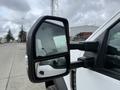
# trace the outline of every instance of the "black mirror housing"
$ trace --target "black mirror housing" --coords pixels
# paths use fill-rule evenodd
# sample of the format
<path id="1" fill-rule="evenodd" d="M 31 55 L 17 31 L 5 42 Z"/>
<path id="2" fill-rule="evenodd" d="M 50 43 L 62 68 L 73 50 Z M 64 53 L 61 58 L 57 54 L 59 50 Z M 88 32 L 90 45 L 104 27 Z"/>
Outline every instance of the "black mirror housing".
<path id="1" fill-rule="evenodd" d="M 62 18 L 53 16 L 42 16 L 44 17 L 40 17 L 34 24 L 28 34 L 27 43 L 27 48 L 28 64 L 28 74 L 30 81 L 31 81 L 35 83 L 41 82 L 45 82 L 45 81 L 53 79 L 64 76 L 68 74 L 70 70 L 70 55 L 69 38 L 69 27 L 67 19 Z M 40 28 L 43 24 L 51 26 L 50 25 L 52 26 L 50 27 L 54 26 L 55 28 L 58 27 L 62 28 L 64 31 L 64 40 L 66 43 L 66 45 L 65 45 L 67 49 L 66 51 L 59 51 L 59 53 L 56 53 L 56 50 L 52 49 L 54 52 L 55 53 L 51 54 L 52 52 L 45 50 L 45 48 L 43 48 L 46 44 L 44 39 L 46 38 L 42 38 L 41 40 L 43 40 L 42 43 L 43 44 L 44 44 L 42 48 L 42 51 L 46 52 L 46 54 L 42 56 L 38 55 L 37 56 L 36 50 L 39 50 L 37 49 L 39 48 L 36 49 L 36 35 L 40 29 L 42 31 Z M 42 67 L 45 66 L 45 65 L 47 66 L 45 67 L 46 69 L 48 65 L 47 65 L 45 64 L 48 64 L 52 61 L 53 61 L 52 64 L 58 65 L 58 66 L 56 67 L 53 66 L 55 65 L 50 65 L 53 68 L 57 69 L 56 71 L 60 69 L 62 72 L 63 68 L 65 68 L 65 72 L 51 75 L 52 76 L 48 76 L 44 77 L 44 75 L 47 75 L 44 71 L 40 71 L 38 72 L 42 75 L 40 77 L 35 74 L 38 69 L 36 68 L 36 62 L 38 67 L 40 64 Z M 62 23 L 63 23 L 63 26 L 62 27 L 58 25 L 48 21 L 46 23 L 46 20 L 49 20 L 58 21 Z M 62 60 L 63 60 L 62 65 L 59 65 L 55 63 L 57 62 L 53 59 L 59 60 L 57 59 Z M 49 43 L 48 46 L 51 47 L 49 46 L 53 43 Z M 53 35 L 57 35 L 59 36 L 61 35 L 55 34 Z M 54 33 L 56 32 L 52 30 Z M 39 36 L 42 36 L 42 34 L 40 33 L 41 35 Z M 39 68 L 39 70 L 41 70 L 41 68 Z M 48 61 L 50 62 L 45 62 Z M 61 67 L 57 67 L 59 66 L 60 66 Z M 43 74 L 43 77 L 41 77 L 42 76 Z M 55 30 L 57 30 L 56 28 Z M 58 30 L 57 32 L 59 32 Z M 61 42 L 60 40 L 59 42 Z M 47 46 L 46 48 L 48 48 Z M 65 50 L 64 48 L 63 50 Z M 50 29 L 49 30 L 50 32 Z"/>

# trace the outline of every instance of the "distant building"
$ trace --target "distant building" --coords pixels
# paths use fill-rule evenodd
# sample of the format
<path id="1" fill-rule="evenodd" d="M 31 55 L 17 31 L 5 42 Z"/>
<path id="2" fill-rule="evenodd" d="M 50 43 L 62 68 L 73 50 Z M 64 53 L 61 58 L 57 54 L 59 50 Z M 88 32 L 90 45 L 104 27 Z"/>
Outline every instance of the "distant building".
<path id="1" fill-rule="evenodd" d="M 73 41 L 83 41 L 87 39 L 92 33 L 93 32 L 80 32 L 80 33 L 76 35 L 73 39 Z"/>
<path id="2" fill-rule="evenodd" d="M 73 42 L 77 42 L 85 40 L 96 30 L 98 29 L 98 26 L 89 25 L 86 25 L 82 26 L 70 27 L 69 33 L 70 35 L 70 41 Z"/>
<path id="3" fill-rule="evenodd" d="M 80 26 L 70 27 L 69 33 L 71 37 L 74 37 L 81 32 L 93 32 L 98 29 L 98 26 L 90 25 L 82 25 L 84 26 Z"/>

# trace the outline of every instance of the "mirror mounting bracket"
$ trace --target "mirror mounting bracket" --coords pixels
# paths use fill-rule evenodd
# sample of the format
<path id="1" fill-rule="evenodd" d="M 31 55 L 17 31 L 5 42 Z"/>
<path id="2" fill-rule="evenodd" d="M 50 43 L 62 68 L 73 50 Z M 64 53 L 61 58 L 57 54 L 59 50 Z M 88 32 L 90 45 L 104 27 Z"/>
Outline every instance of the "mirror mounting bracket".
<path id="1" fill-rule="evenodd" d="M 87 57 L 89 58 L 83 57 L 78 58 L 78 61 L 74 62 L 73 61 L 70 65 L 70 68 L 72 69 L 81 68 L 79 67 L 89 68 L 94 66 L 94 61 L 95 61 L 94 57 Z"/>
<path id="2" fill-rule="evenodd" d="M 82 42 L 81 42 L 78 44 L 70 44 L 70 49 L 76 49 L 86 51 L 97 52 L 99 44 L 99 42 L 95 41 L 92 42 L 84 41 Z"/>

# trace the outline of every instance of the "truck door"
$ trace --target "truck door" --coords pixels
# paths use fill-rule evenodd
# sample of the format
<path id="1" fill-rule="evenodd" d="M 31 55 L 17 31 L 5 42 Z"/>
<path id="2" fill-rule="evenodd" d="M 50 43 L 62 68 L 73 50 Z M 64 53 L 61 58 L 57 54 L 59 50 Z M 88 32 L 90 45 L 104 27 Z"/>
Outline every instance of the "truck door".
<path id="1" fill-rule="evenodd" d="M 77 90 L 119 90 L 120 88 L 120 57 L 120 20 L 118 19 L 115 21 L 113 18 L 114 23 L 105 29 L 95 40 L 99 40 L 99 41 L 101 44 L 101 50 L 99 54 L 99 58 L 96 62 L 96 69 L 89 68 L 81 68 L 77 69 L 76 80 Z M 86 51 L 84 56 L 88 57 L 94 54 L 87 52 Z"/>

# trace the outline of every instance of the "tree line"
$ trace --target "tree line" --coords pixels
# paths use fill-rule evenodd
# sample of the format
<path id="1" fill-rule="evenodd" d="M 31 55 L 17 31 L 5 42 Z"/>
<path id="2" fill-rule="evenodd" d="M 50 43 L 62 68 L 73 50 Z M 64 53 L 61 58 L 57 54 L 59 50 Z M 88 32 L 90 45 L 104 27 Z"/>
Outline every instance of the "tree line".
<path id="1" fill-rule="evenodd" d="M 19 32 L 17 41 L 20 42 L 26 42 L 26 37 L 27 33 L 28 32 L 24 31 L 23 26 L 22 24 Z M 11 31 L 11 30 L 10 28 L 5 36 L 5 38 L 4 38 L 7 43 L 15 41 L 15 39 Z M 2 39 L 3 38 L 0 38 L 0 43 Z"/>

